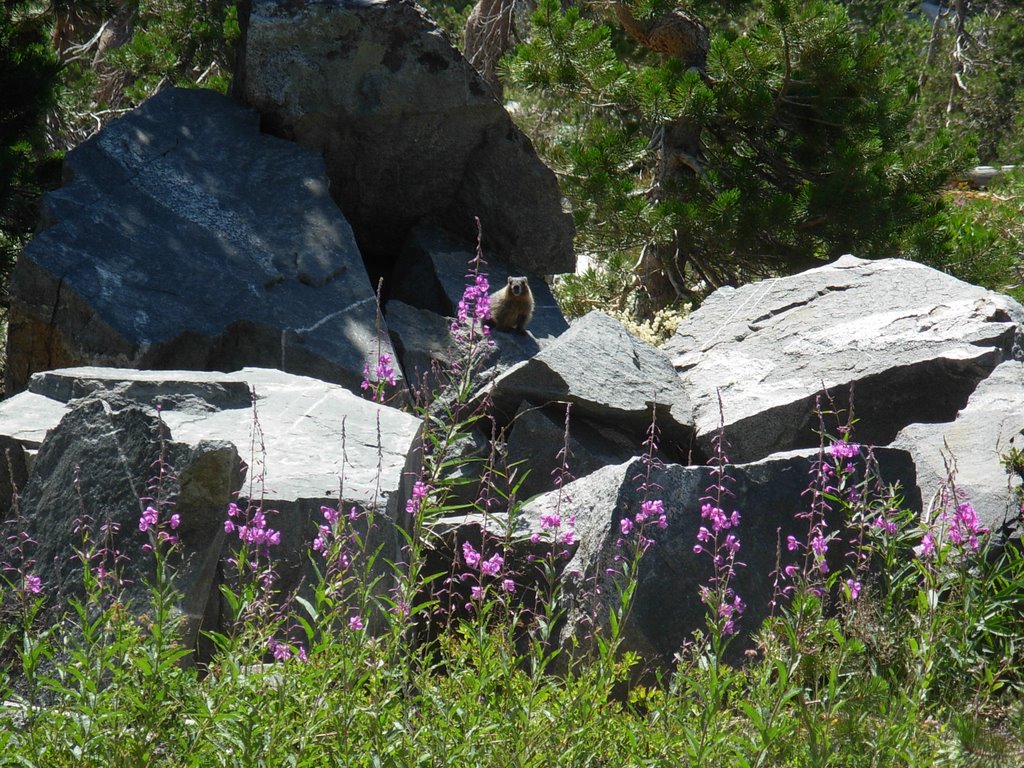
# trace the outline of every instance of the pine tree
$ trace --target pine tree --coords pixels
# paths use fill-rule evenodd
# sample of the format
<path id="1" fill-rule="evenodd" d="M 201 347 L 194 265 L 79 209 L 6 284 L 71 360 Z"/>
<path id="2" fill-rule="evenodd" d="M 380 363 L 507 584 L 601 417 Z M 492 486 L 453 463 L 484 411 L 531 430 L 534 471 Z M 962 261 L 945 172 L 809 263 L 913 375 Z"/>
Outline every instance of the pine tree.
<path id="1" fill-rule="evenodd" d="M 905 255 L 934 259 L 944 244 L 928 225 L 943 206 L 938 191 L 958 157 L 947 138 L 939 132 L 923 147 L 910 142 L 911 88 L 895 65 L 893 51 L 871 30 L 852 24 L 842 3 L 805 0 L 766 0 L 762 2 L 691 2 L 682 10 L 669 0 L 629 0 L 611 3 L 606 18 L 591 18 L 576 6 L 563 11 L 559 0 L 540 0 L 531 36 L 508 63 L 508 75 L 524 89 L 525 108 L 547 119 L 533 123 L 538 146 L 559 175 L 576 216 L 580 249 L 599 255 L 632 251 L 642 292 L 637 314 L 645 315 L 680 298 L 698 299 L 703 292 L 758 276 L 792 272 L 850 252 L 865 257 Z"/>
<path id="2" fill-rule="evenodd" d="M 44 18 L 34 11 L 32 3 L 19 0 L 5 0 L 0 9 L 0 97 L 0 287 L 4 283 L 18 250 L 35 226 L 41 178 L 46 164 L 44 117 L 55 101 L 59 67 L 50 49 Z"/>

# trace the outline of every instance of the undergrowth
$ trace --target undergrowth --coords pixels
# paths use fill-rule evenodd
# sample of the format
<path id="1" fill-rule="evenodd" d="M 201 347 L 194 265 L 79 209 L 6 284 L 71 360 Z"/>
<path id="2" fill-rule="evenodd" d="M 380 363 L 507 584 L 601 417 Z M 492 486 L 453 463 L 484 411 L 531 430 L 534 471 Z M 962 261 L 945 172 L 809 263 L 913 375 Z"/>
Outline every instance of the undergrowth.
<path id="1" fill-rule="evenodd" d="M 779 542 L 771 615 L 761 628 L 745 626 L 745 596 L 736 592 L 735 575 L 743 568 L 744 512 L 734 508 L 727 441 L 719 434 L 711 461 L 713 481 L 693 514 L 702 520 L 693 551 L 711 561 L 714 576 L 698 593 L 707 615 L 705 629 L 679 649 L 673 668 L 653 677 L 637 675 L 640 659 L 623 641 L 643 556 L 665 536 L 672 516 L 662 500 L 656 430 L 651 426 L 636 483 L 640 502 L 618 518 L 618 553 L 606 575 L 616 590 L 603 621 L 584 642 L 558 643 L 566 603 L 558 573 L 576 539 L 575 521 L 561 510 L 562 494 L 571 493 L 571 460 L 565 448 L 554 477 L 559 499 L 525 542 L 514 533 L 522 512 L 516 471 L 492 456 L 472 468 L 483 480 L 475 501 L 465 501 L 465 477 L 453 446 L 471 429 L 490 426 L 475 396 L 472 375 L 488 352 L 487 281 L 478 257 L 453 327 L 462 364 L 440 375 L 441 390 L 423 401 L 423 462 L 401 514 L 402 557 L 388 562 L 371 533 L 386 524 L 381 505 L 325 507 L 309 532 L 308 556 L 317 578 L 302 592 L 282 596 L 275 588 L 275 549 L 281 540 L 271 513 L 255 501 L 226 509 L 225 528 L 233 542 L 223 592 L 231 620 L 206 635 L 215 651 L 197 664 L 182 643 L 173 566 L 177 543 L 172 469 L 158 456 L 139 526 L 149 539 L 142 551 L 112 554 L 114 530 L 83 517 L 79 525 L 84 600 L 71 602 L 61 623 L 42 623 L 48 588 L 35 573 L 34 546 L 15 502 L 2 555 L 0 622 L 0 765 L 39 766 L 701 766 L 1014 766 L 1024 762 L 1021 640 L 1024 636 L 1024 558 L 1018 545 L 998 548 L 956 486 L 954 472 L 924 520 L 907 511 L 896 489 L 880 484 L 870 447 L 855 444 L 853 419 L 831 436 L 822 423 L 820 452 L 809 479 L 800 531 Z M 148 611 L 128 610 L 119 573 L 126 555 L 151 563 Z M 481 515 L 483 538 L 445 543 L 431 524 L 451 511 Z M 379 402 L 392 382 L 391 360 L 381 357 L 365 370 L 367 395 Z M 741 664 L 724 662 L 732 643 L 753 632 L 753 641 Z M 444 545 L 454 550 L 452 570 L 436 573 L 429 554 Z"/>

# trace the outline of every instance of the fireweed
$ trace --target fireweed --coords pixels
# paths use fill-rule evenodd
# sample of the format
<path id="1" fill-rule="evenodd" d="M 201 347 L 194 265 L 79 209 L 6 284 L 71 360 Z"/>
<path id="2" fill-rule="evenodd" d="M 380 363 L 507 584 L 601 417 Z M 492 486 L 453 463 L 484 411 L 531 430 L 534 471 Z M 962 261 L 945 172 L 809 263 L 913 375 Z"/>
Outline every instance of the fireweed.
<path id="1" fill-rule="evenodd" d="M 712 575 L 708 584 L 700 587 L 700 598 L 709 611 L 708 626 L 715 655 L 721 656 L 726 639 L 737 632 L 737 623 L 746 606 L 732 586 L 738 568 L 744 565 L 737 557 L 741 544 L 737 530 L 741 521 L 740 512 L 734 508 L 730 510 L 735 495 L 729 486 L 734 482 L 728 471 L 728 459 L 724 431 L 721 427 L 712 439 L 713 451 L 708 463 L 713 480 L 701 500 L 701 519 L 706 522 L 699 527 L 694 552 L 710 556 L 712 563 Z"/>

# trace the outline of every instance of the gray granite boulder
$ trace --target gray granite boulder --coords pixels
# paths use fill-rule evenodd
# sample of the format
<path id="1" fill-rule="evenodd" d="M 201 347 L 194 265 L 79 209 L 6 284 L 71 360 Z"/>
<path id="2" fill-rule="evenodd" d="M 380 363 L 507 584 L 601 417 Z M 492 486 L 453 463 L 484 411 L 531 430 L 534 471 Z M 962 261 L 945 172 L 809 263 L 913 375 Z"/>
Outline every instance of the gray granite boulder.
<path id="1" fill-rule="evenodd" d="M 142 503 L 162 441 L 176 476 L 167 491 L 176 497 L 184 564 L 177 583 L 194 640 L 199 625 L 216 626 L 221 611 L 217 587 L 222 561 L 232 544 L 224 529 L 228 502 L 260 504 L 267 512 L 268 526 L 280 532 L 281 543 L 273 549 L 280 590 L 291 590 L 310 577 L 309 548 L 321 519 L 320 505 L 375 512 L 374 527 L 364 532 L 371 547 L 380 547 L 379 576 L 387 570 L 386 562 L 399 562 L 401 541 L 392 522 L 405 507 L 398 490 L 420 420 L 395 409 L 359 398 L 338 385 L 272 370 L 246 369 L 228 374 L 185 371 L 141 371 L 105 368 L 76 368 L 33 375 L 29 390 L 4 401 L 0 410 L 0 439 L 20 445 L 25 456 L 35 452 L 20 499 L 21 512 L 36 530 L 44 584 L 60 593 L 72 593 L 82 580 L 71 551 L 75 544 L 74 522 L 82 510 L 100 523 L 110 518 L 122 525 L 117 547 L 133 556 L 133 580 L 141 586 L 147 563 L 140 550 L 147 537 L 137 529 Z M 83 503 L 79 506 L 74 477 L 79 472 Z M 36 428 L 28 431 L 24 422 L 35 418 Z"/>
<path id="2" fill-rule="evenodd" d="M 1019 530 L 1021 511 L 1016 495 L 1022 479 L 1006 471 L 1001 459 L 1011 448 L 1024 449 L 1024 362 L 1008 361 L 998 366 L 975 390 L 965 406 L 951 422 L 932 424 L 913 424 L 903 428 L 891 446 L 909 451 L 917 468 L 918 486 L 927 508 L 937 509 L 941 502 L 940 491 L 949 484 L 970 501 L 983 525 L 998 534 Z"/>
<path id="3" fill-rule="evenodd" d="M 663 530 L 648 525 L 646 533 L 655 542 L 640 561 L 634 606 L 622 628 L 624 649 L 639 652 L 651 669 L 672 670 L 672 658 L 695 631 L 705 627 L 706 608 L 699 598 L 699 588 L 708 584 L 712 574 L 710 554 L 694 552 L 699 527 L 709 525 L 701 516 L 702 499 L 714 481 L 710 467 L 667 466 L 650 477 L 660 488 L 651 497 L 663 500 L 668 526 Z M 608 613 L 619 604 L 612 571 L 622 571 L 616 557 L 629 554 L 629 545 L 622 546 L 621 520 L 638 512 L 643 497 L 638 487 L 644 466 L 638 458 L 623 464 L 608 466 L 566 486 L 561 499 L 553 491 L 526 504 L 517 531 L 520 541 L 544 532 L 540 516 L 557 512 L 563 523 L 573 516 L 576 540 L 561 568 L 564 596 L 565 619 L 559 642 L 571 654 L 574 641 L 589 649 L 595 628 L 606 633 Z M 732 586 L 747 606 L 737 625 L 738 637 L 729 650 L 734 659 L 740 656 L 769 612 L 774 595 L 774 577 L 780 545 L 786 565 L 786 536 L 807 540 L 808 522 L 795 516 L 808 508 L 806 494 L 818 455 L 817 450 L 784 453 L 750 464 L 729 466 L 733 497 L 725 512 L 740 511 L 740 525 L 729 530 L 740 538 L 739 560 L 746 564 L 738 570 Z M 874 450 L 881 481 L 905 487 L 910 507 L 919 509 L 913 462 L 905 451 L 882 448 Z M 836 569 L 843 563 L 841 539 L 830 548 L 829 560 Z M 829 515 L 829 530 L 842 531 L 841 521 Z M 863 456 L 853 460 L 862 479 L 865 465 Z"/>
<path id="4" fill-rule="evenodd" d="M 161 369 L 231 370 L 258 365 L 314 376 L 358 389 L 366 362 L 375 363 L 378 344 L 391 351 L 386 334 L 378 341 L 375 297 L 350 227 L 330 197 L 322 160 L 315 153 L 259 132 L 257 114 L 212 91 L 166 89 L 67 154 L 65 186 L 47 196 L 45 227 L 23 251 L 12 276 L 6 391 L 21 391 L 35 371 L 86 364 Z"/>
<path id="5" fill-rule="evenodd" d="M 827 391 L 836 407 L 846 409 L 852 387 L 858 443 L 887 445 L 907 424 L 951 421 L 977 386 L 1001 361 L 1022 357 L 1023 307 L 1008 297 L 967 284 L 925 266 L 899 259 L 868 261 L 846 255 L 833 264 L 790 277 L 765 280 L 735 289 L 719 289 L 685 320 L 665 346 L 694 405 L 694 419 L 700 444 L 706 449 L 719 424 L 719 392 L 724 409 L 724 425 L 735 462 L 753 461 L 775 452 L 818 444 L 815 401 Z M 822 408 L 833 406 L 823 397 Z"/>
<path id="6" fill-rule="evenodd" d="M 563 209 L 555 178 L 476 72 L 420 7 L 402 0 L 294 0 L 246 0 L 238 5 L 242 35 L 234 89 L 240 100 L 259 109 L 265 129 L 324 154 L 334 197 L 351 222 L 369 260 L 388 261 L 412 226 L 431 219 L 472 240 L 476 237 L 475 217 L 481 220 L 485 245 L 516 268 L 544 275 L 574 269 L 572 219 Z"/>
<path id="7" fill-rule="evenodd" d="M 690 399 L 666 355 L 659 349 L 634 336 L 618 321 L 600 312 L 592 312 L 572 323 L 571 328 L 531 358 L 510 368 L 498 376 L 490 393 L 493 403 L 507 423 L 524 402 L 541 406 L 551 403 L 572 402 L 574 415 L 615 429 L 638 446 L 643 442 L 652 419 L 651 403 L 657 403 L 657 423 L 660 430 L 661 449 L 674 460 L 689 464 L 702 462 L 700 455 L 692 455 L 693 444 L 692 407 Z"/>

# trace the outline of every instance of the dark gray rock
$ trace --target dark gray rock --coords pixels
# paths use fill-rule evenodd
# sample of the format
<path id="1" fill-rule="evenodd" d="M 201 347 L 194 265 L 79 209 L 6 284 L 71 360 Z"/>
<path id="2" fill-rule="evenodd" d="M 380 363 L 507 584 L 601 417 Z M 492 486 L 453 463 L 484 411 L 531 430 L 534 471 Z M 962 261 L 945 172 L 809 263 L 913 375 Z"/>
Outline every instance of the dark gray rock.
<path id="1" fill-rule="evenodd" d="M 335 198 L 355 228 L 361 244 L 371 256 L 396 251 L 412 225 L 431 218 L 472 240 L 476 235 L 475 216 L 481 220 L 485 245 L 519 268 L 542 275 L 574 269 L 572 217 L 562 211 L 557 181 L 472 67 L 417 5 L 399 0 L 299 0 L 285 4 L 274 0 L 248 0 L 240 4 L 239 19 L 243 32 L 235 83 L 236 96 L 260 111 L 265 129 L 323 153 Z"/>
<path id="2" fill-rule="evenodd" d="M 390 352 L 387 336 L 377 342 L 375 297 L 350 228 L 330 198 L 322 161 L 316 154 L 259 132 L 257 114 L 212 91 L 166 89 L 68 154 L 66 186 L 47 196 L 47 227 L 25 248 L 12 277 L 6 391 L 23 390 L 34 371 L 84 364 L 167 369 L 232 370 L 253 364 L 315 376 L 358 390 L 365 361 L 374 362 L 379 343 Z"/>
<path id="3" fill-rule="evenodd" d="M 422 395 L 437 391 L 447 383 L 447 373 L 452 370 L 452 364 L 458 357 L 450 331 L 451 320 L 428 309 L 420 309 L 393 298 L 385 307 L 388 328 L 393 346 L 398 356 L 406 381 L 417 400 L 423 400 Z"/>
<path id="4" fill-rule="evenodd" d="M 660 430 L 661 449 L 674 460 L 689 463 L 702 460 L 691 456 L 693 431 L 691 402 L 664 352 L 631 334 L 616 320 L 597 311 L 573 322 L 569 330 L 530 359 L 507 370 L 496 379 L 491 395 L 496 408 L 508 421 L 524 401 L 541 406 L 558 402 L 572 402 L 573 414 L 616 429 L 637 446 L 642 443 L 651 423 L 651 402 L 657 402 L 657 423 Z"/>
<path id="5" fill-rule="evenodd" d="M 543 408 L 523 403 L 510 426 L 506 449 L 508 466 L 516 468 L 517 476 L 523 479 L 517 498 L 527 499 L 555 488 L 555 475 L 562 467 L 562 458 L 558 455 L 566 446 L 569 454 L 565 458 L 570 479 L 579 479 L 609 464 L 619 464 L 643 451 L 643 445 L 632 442 L 609 427 L 570 415 L 567 446 L 565 438 L 565 406 L 559 405 Z"/>
<path id="6" fill-rule="evenodd" d="M 952 422 L 936 424 L 915 424 L 905 427 L 891 445 L 911 452 L 917 469 L 919 491 L 928 508 L 937 509 L 941 504 L 940 490 L 948 487 L 951 473 L 953 487 L 971 502 L 983 525 L 997 533 L 1003 531 L 1005 526 L 1015 529 L 1021 512 L 1014 495 L 1021 482 L 1020 478 L 1007 473 L 1000 459 L 1012 448 L 1024 449 L 1024 362 L 1008 361 L 998 366 L 974 391 L 967 403 Z"/>
<path id="7" fill-rule="evenodd" d="M 701 516 L 702 498 L 714 481 L 710 468 L 669 465 L 651 476 L 661 489 L 651 496 L 663 500 L 668 519 L 666 530 L 647 529 L 655 542 L 640 561 L 634 607 L 622 629 L 624 649 L 639 652 L 651 667 L 668 673 L 673 669 L 672 658 L 696 630 L 705 628 L 706 611 L 698 592 L 712 577 L 711 556 L 694 552 L 699 526 L 708 524 Z M 624 464 L 606 467 L 566 486 L 562 498 L 551 492 L 526 504 L 516 530 L 520 542 L 534 533 L 545 536 L 539 516 L 557 511 L 563 522 L 574 516 L 577 541 L 562 569 L 565 617 L 559 641 L 571 656 L 574 639 L 590 650 L 594 628 L 607 632 L 607 615 L 618 603 L 618 592 L 607 569 L 621 569 L 615 558 L 629 550 L 619 547 L 621 518 L 636 514 L 643 497 L 637 487 L 645 465 L 638 458 Z M 755 463 L 729 466 L 734 496 L 725 512 L 741 511 L 740 526 L 732 530 L 742 542 L 738 557 L 746 565 L 738 570 L 733 586 L 747 606 L 738 625 L 739 635 L 729 649 L 733 657 L 740 657 L 769 611 L 774 592 L 772 576 L 780 543 L 785 556 L 787 534 L 807 540 L 807 522 L 794 516 L 808 508 L 804 492 L 810 482 L 817 450 L 776 455 Z M 907 504 L 919 510 L 913 463 L 908 453 L 883 447 L 874 451 L 883 483 L 898 483 L 907 490 Z M 843 562 L 840 541 L 830 548 L 829 558 L 836 568 Z M 839 530 L 842 522 L 831 516 L 830 529 Z M 863 473 L 864 460 L 856 459 L 857 471 Z"/>
<path id="8" fill-rule="evenodd" d="M 734 289 L 720 289 L 684 321 L 665 348 L 694 404 L 694 418 L 700 444 L 706 449 L 719 424 L 719 392 L 724 409 L 724 425 L 735 462 L 751 461 L 781 450 L 812 446 L 818 443 L 815 400 L 827 390 L 838 408 L 846 408 L 852 386 L 856 418 L 855 439 L 866 444 L 887 444 L 909 423 L 951 421 L 978 384 L 1002 361 L 1020 356 L 1024 307 L 1005 296 L 964 283 L 928 267 L 897 259 L 870 261 L 845 256 L 833 264 L 787 278 L 771 279 Z"/>
<path id="9" fill-rule="evenodd" d="M 224 508 L 242 483 L 238 453 L 231 444 L 203 441 L 190 445 L 174 441 L 151 408 L 143 407 L 114 394 L 77 399 L 42 444 L 20 498 L 20 510 L 37 545 L 35 570 L 46 590 L 58 598 L 50 603 L 54 620 L 63 608 L 63 600 L 71 597 L 84 598 L 82 562 L 76 551 L 85 550 L 83 526 L 91 526 L 91 541 L 106 544 L 123 555 L 122 575 L 126 582 L 125 601 L 140 611 L 149 606 L 148 584 L 153 583 L 155 560 L 142 546 L 150 543 L 150 534 L 140 531 L 140 516 L 152 497 L 178 501 L 173 510 L 182 521 L 175 532 L 182 547 L 168 560 L 174 570 L 174 586 L 180 593 L 179 607 L 185 618 L 185 643 L 196 648 L 204 619 L 216 625 L 219 616 L 218 569 L 224 535 Z M 156 493 L 153 485 L 160 469 L 153 464 L 161 457 L 179 473 L 167 476 Z M 103 541 L 100 526 L 113 522 L 119 529 L 110 542 Z M 88 567 L 111 566 L 113 560 L 89 562 Z M 166 521 L 172 510 L 166 509 L 162 518 Z"/>

